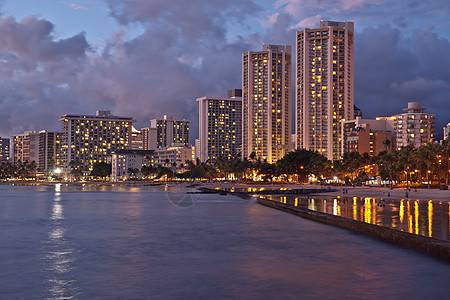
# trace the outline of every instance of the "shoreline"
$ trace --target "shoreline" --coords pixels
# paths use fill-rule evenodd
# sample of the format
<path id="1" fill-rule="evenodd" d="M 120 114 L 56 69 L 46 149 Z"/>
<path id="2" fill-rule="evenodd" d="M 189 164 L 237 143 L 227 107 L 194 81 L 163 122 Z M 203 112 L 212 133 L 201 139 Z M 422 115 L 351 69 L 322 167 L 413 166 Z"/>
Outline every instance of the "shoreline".
<path id="1" fill-rule="evenodd" d="M 450 190 L 428 189 L 412 189 L 409 191 L 403 188 L 395 188 L 391 190 L 389 187 L 371 187 L 361 186 L 354 187 L 348 186 L 323 186 L 312 184 L 263 184 L 259 185 L 240 183 L 224 183 L 219 182 L 215 183 L 200 183 L 197 187 L 228 189 L 234 188 L 237 189 L 246 189 L 253 188 L 258 189 L 262 188 L 267 189 L 321 189 L 330 188 L 336 190 L 328 192 L 311 194 L 311 196 L 327 196 L 336 197 L 340 196 L 351 197 L 366 197 L 389 200 L 414 200 L 427 201 L 431 200 L 436 201 L 450 202 Z M 347 193 L 343 193 L 343 189 L 347 191 Z M 408 195 L 406 198 L 406 191 Z"/>
<path id="2" fill-rule="evenodd" d="M 391 190 L 389 187 L 345 186 L 323 186 L 316 184 L 310 184 L 252 183 L 224 182 L 170 182 L 137 181 L 115 182 L 98 181 L 82 182 L 50 182 L 28 181 L 8 181 L 4 182 L 0 182 L 0 185 L 37 186 L 53 186 L 57 184 L 61 184 L 69 186 L 149 186 L 176 185 L 182 187 L 190 187 L 227 190 L 236 189 L 251 189 L 255 191 L 263 189 L 266 190 L 276 190 L 280 191 L 279 195 L 283 195 L 283 190 L 304 189 L 331 189 L 332 191 L 310 194 L 316 196 L 327 196 L 336 197 L 340 196 L 351 197 L 366 197 L 389 200 L 404 200 L 437 201 L 450 202 L 450 190 L 428 189 L 416 189 L 412 188 L 408 191 L 404 188 L 395 188 Z"/>

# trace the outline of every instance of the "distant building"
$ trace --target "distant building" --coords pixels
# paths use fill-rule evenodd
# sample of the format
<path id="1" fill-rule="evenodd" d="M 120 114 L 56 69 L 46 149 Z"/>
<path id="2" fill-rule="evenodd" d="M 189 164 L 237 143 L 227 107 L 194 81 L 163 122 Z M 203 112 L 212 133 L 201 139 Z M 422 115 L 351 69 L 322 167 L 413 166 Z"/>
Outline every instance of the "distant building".
<path id="1" fill-rule="evenodd" d="M 443 138 L 444 140 L 450 137 L 450 123 L 448 123 L 444 128 L 443 126 L 443 131 L 444 133 Z"/>
<path id="2" fill-rule="evenodd" d="M 57 166 L 66 171 L 70 171 L 71 167 L 70 162 L 79 163 L 79 167 L 85 172 L 91 171 L 95 163 L 102 162 L 107 162 L 110 158 L 112 153 L 120 150 L 124 150 L 129 148 L 131 144 L 132 128 L 132 123 L 136 121 L 129 117 L 121 117 L 112 115 L 109 111 L 97 111 L 96 115 L 64 115 L 59 120 L 62 125 L 62 131 L 58 147 L 59 151 L 57 157 Z"/>
<path id="3" fill-rule="evenodd" d="M 111 158 L 111 164 L 112 168 L 111 181 L 116 182 L 120 180 L 125 180 L 131 178 L 130 169 L 137 169 L 140 171 L 133 175 L 137 178 L 141 178 L 142 176 L 141 170 L 143 166 L 147 166 L 150 165 L 150 161 L 154 151 L 144 150 L 121 150 L 112 153 Z"/>
<path id="4" fill-rule="evenodd" d="M 242 95 L 242 90 L 232 90 L 228 92 L 231 98 L 201 97 L 196 100 L 199 104 L 199 159 L 203 162 L 221 157 L 230 158 L 237 157 L 240 155 L 242 144 L 242 98 L 234 95 Z"/>
<path id="5" fill-rule="evenodd" d="M 143 150 L 156 150 L 157 148 L 157 128 L 150 128 L 149 127 L 141 129 L 143 136 Z"/>
<path id="6" fill-rule="evenodd" d="M 297 147 L 316 151 L 331 160 L 341 159 L 342 151 L 341 121 L 354 119 L 354 22 L 321 21 L 319 28 L 310 29 L 306 28 L 302 31 L 297 32 L 296 47 L 296 121 Z"/>
<path id="7" fill-rule="evenodd" d="M 243 82 L 242 101 L 243 117 L 242 158 L 248 158 L 254 153 L 256 158 L 270 163 L 274 163 L 290 151 L 291 131 L 291 45 L 263 45 L 262 51 L 250 51 L 243 54 L 243 71 L 242 76 Z"/>
<path id="8" fill-rule="evenodd" d="M 429 143 L 433 142 L 434 138 L 435 120 L 434 114 L 425 113 L 425 108 L 420 107 L 420 102 L 409 102 L 408 107 L 404 109 L 405 113 L 396 115 L 394 121 L 395 132 L 394 133 L 395 146 L 398 148 L 405 146 L 411 145 L 416 148 Z"/>
<path id="9" fill-rule="evenodd" d="M 175 171 L 180 171 L 184 170 L 187 164 L 187 161 L 195 162 L 195 147 L 182 147 L 174 147 L 160 148 L 154 151 L 153 155 L 151 159 L 151 164 L 154 166 L 161 166 L 169 168 Z"/>
<path id="10" fill-rule="evenodd" d="M 363 113 L 361 109 L 359 109 L 355 104 L 354 106 L 354 119 L 358 118 L 358 117 L 362 119 L 363 117 Z"/>
<path id="11" fill-rule="evenodd" d="M 357 118 L 354 120 L 342 121 L 342 153 L 353 152 L 357 152 L 361 154 L 367 153 L 371 156 L 376 156 L 382 151 L 387 150 L 384 141 L 388 140 L 392 142 L 392 134 L 394 130 L 393 123 L 386 119 L 374 120 Z"/>
<path id="12" fill-rule="evenodd" d="M 39 133 L 35 131 L 28 131 L 23 134 L 15 135 L 12 136 L 12 162 L 15 164 L 27 162 L 35 162 L 37 166 L 39 162 Z"/>
<path id="13" fill-rule="evenodd" d="M 162 120 L 156 119 L 151 120 L 151 127 L 157 129 L 156 135 L 157 139 L 157 148 L 161 148 L 173 146 L 189 146 L 190 130 L 190 121 L 186 120 L 174 120 L 171 115 L 164 115 L 164 117 Z"/>
<path id="14" fill-rule="evenodd" d="M 58 133 L 54 132 L 49 132 L 44 130 L 39 132 L 39 152 L 38 171 L 47 173 L 52 171 L 55 169 L 56 161 L 56 144 Z"/>
<path id="15" fill-rule="evenodd" d="M 143 141 L 143 132 L 138 130 L 132 126 L 132 130 L 131 141 L 130 149 L 135 150 L 144 150 Z"/>
<path id="16" fill-rule="evenodd" d="M 9 161 L 10 157 L 10 139 L 8 138 L 1 138 L 0 136 L 0 162 L 4 162 Z"/>

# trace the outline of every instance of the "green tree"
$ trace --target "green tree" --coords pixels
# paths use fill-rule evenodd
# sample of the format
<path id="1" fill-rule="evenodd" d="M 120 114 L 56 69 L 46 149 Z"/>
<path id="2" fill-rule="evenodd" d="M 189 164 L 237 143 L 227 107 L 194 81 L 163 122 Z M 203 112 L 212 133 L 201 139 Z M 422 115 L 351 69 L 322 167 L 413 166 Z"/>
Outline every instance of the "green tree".
<path id="1" fill-rule="evenodd" d="M 93 168 L 90 174 L 91 176 L 104 179 L 110 176 L 112 172 L 112 168 L 111 163 L 102 162 L 98 162 L 93 165 Z"/>

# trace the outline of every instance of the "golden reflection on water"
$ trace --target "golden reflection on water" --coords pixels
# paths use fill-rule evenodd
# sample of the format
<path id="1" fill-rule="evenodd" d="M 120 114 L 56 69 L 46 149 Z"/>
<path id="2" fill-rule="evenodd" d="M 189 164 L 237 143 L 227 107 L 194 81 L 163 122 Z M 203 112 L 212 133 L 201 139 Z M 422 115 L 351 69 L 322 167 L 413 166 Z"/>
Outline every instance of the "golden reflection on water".
<path id="1" fill-rule="evenodd" d="M 429 200 L 428 203 L 428 236 L 431 237 L 432 235 L 432 225 L 433 209 L 433 205 L 432 200 Z"/>
<path id="2" fill-rule="evenodd" d="M 72 270 L 73 261 L 74 261 L 72 249 L 67 246 L 66 237 L 66 230 L 64 226 L 64 210 L 63 205 L 61 202 L 61 184 L 57 184 L 55 187 L 55 192 L 51 209 L 51 214 L 50 219 L 51 223 L 48 234 L 49 250 L 46 256 L 48 263 L 48 268 L 51 272 L 50 278 L 48 278 L 49 285 L 48 290 L 52 298 L 50 299 L 72 299 L 70 288 L 71 284 L 73 284 L 73 280 L 69 280 L 64 277 Z"/>
<path id="3" fill-rule="evenodd" d="M 295 198 L 295 201 L 294 206 L 296 206 L 297 208 L 298 204 L 298 198 Z"/>
<path id="4" fill-rule="evenodd" d="M 371 198 L 366 197 L 364 200 L 364 222 L 369 223 L 371 223 L 371 214 L 372 216 L 371 209 Z"/>
<path id="5" fill-rule="evenodd" d="M 353 197 L 353 206 L 352 204 L 353 212 L 353 219 L 356 220 L 357 220 L 357 197 Z"/>
<path id="6" fill-rule="evenodd" d="M 419 234 L 419 202 L 417 199 L 414 203 L 414 208 L 415 224 L 415 234 Z"/>

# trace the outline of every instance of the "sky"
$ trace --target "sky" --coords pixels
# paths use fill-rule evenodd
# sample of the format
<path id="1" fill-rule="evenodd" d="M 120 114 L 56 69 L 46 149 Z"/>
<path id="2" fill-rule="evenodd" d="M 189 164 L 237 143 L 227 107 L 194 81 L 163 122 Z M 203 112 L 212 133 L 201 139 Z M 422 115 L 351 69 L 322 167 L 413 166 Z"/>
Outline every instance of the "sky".
<path id="1" fill-rule="evenodd" d="M 0 0 L 0 136 L 5 137 L 31 130 L 60 131 L 59 117 L 65 114 L 94 114 L 98 110 L 109 110 L 116 115 L 133 117 L 136 121 L 135 128 L 149 127 L 151 120 L 171 113 L 175 118 L 191 120 L 191 139 L 198 137 L 198 104 L 194 99 L 205 96 L 226 96 L 229 89 L 241 88 L 242 53 L 261 50 L 262 44 L 295 44 L 295 31 L 319 26 L 319 20 L 355 21 L 355 104 L 363 110 L 363 118 L 400 114 L 409 101 L 419 101 L 427 112 L 436 114 L 436 135 L 442 135 L 442 127 L 450 121 L 450 2 L 446 0 L 415 1 L 387 0 L 169 0 Z"/>

